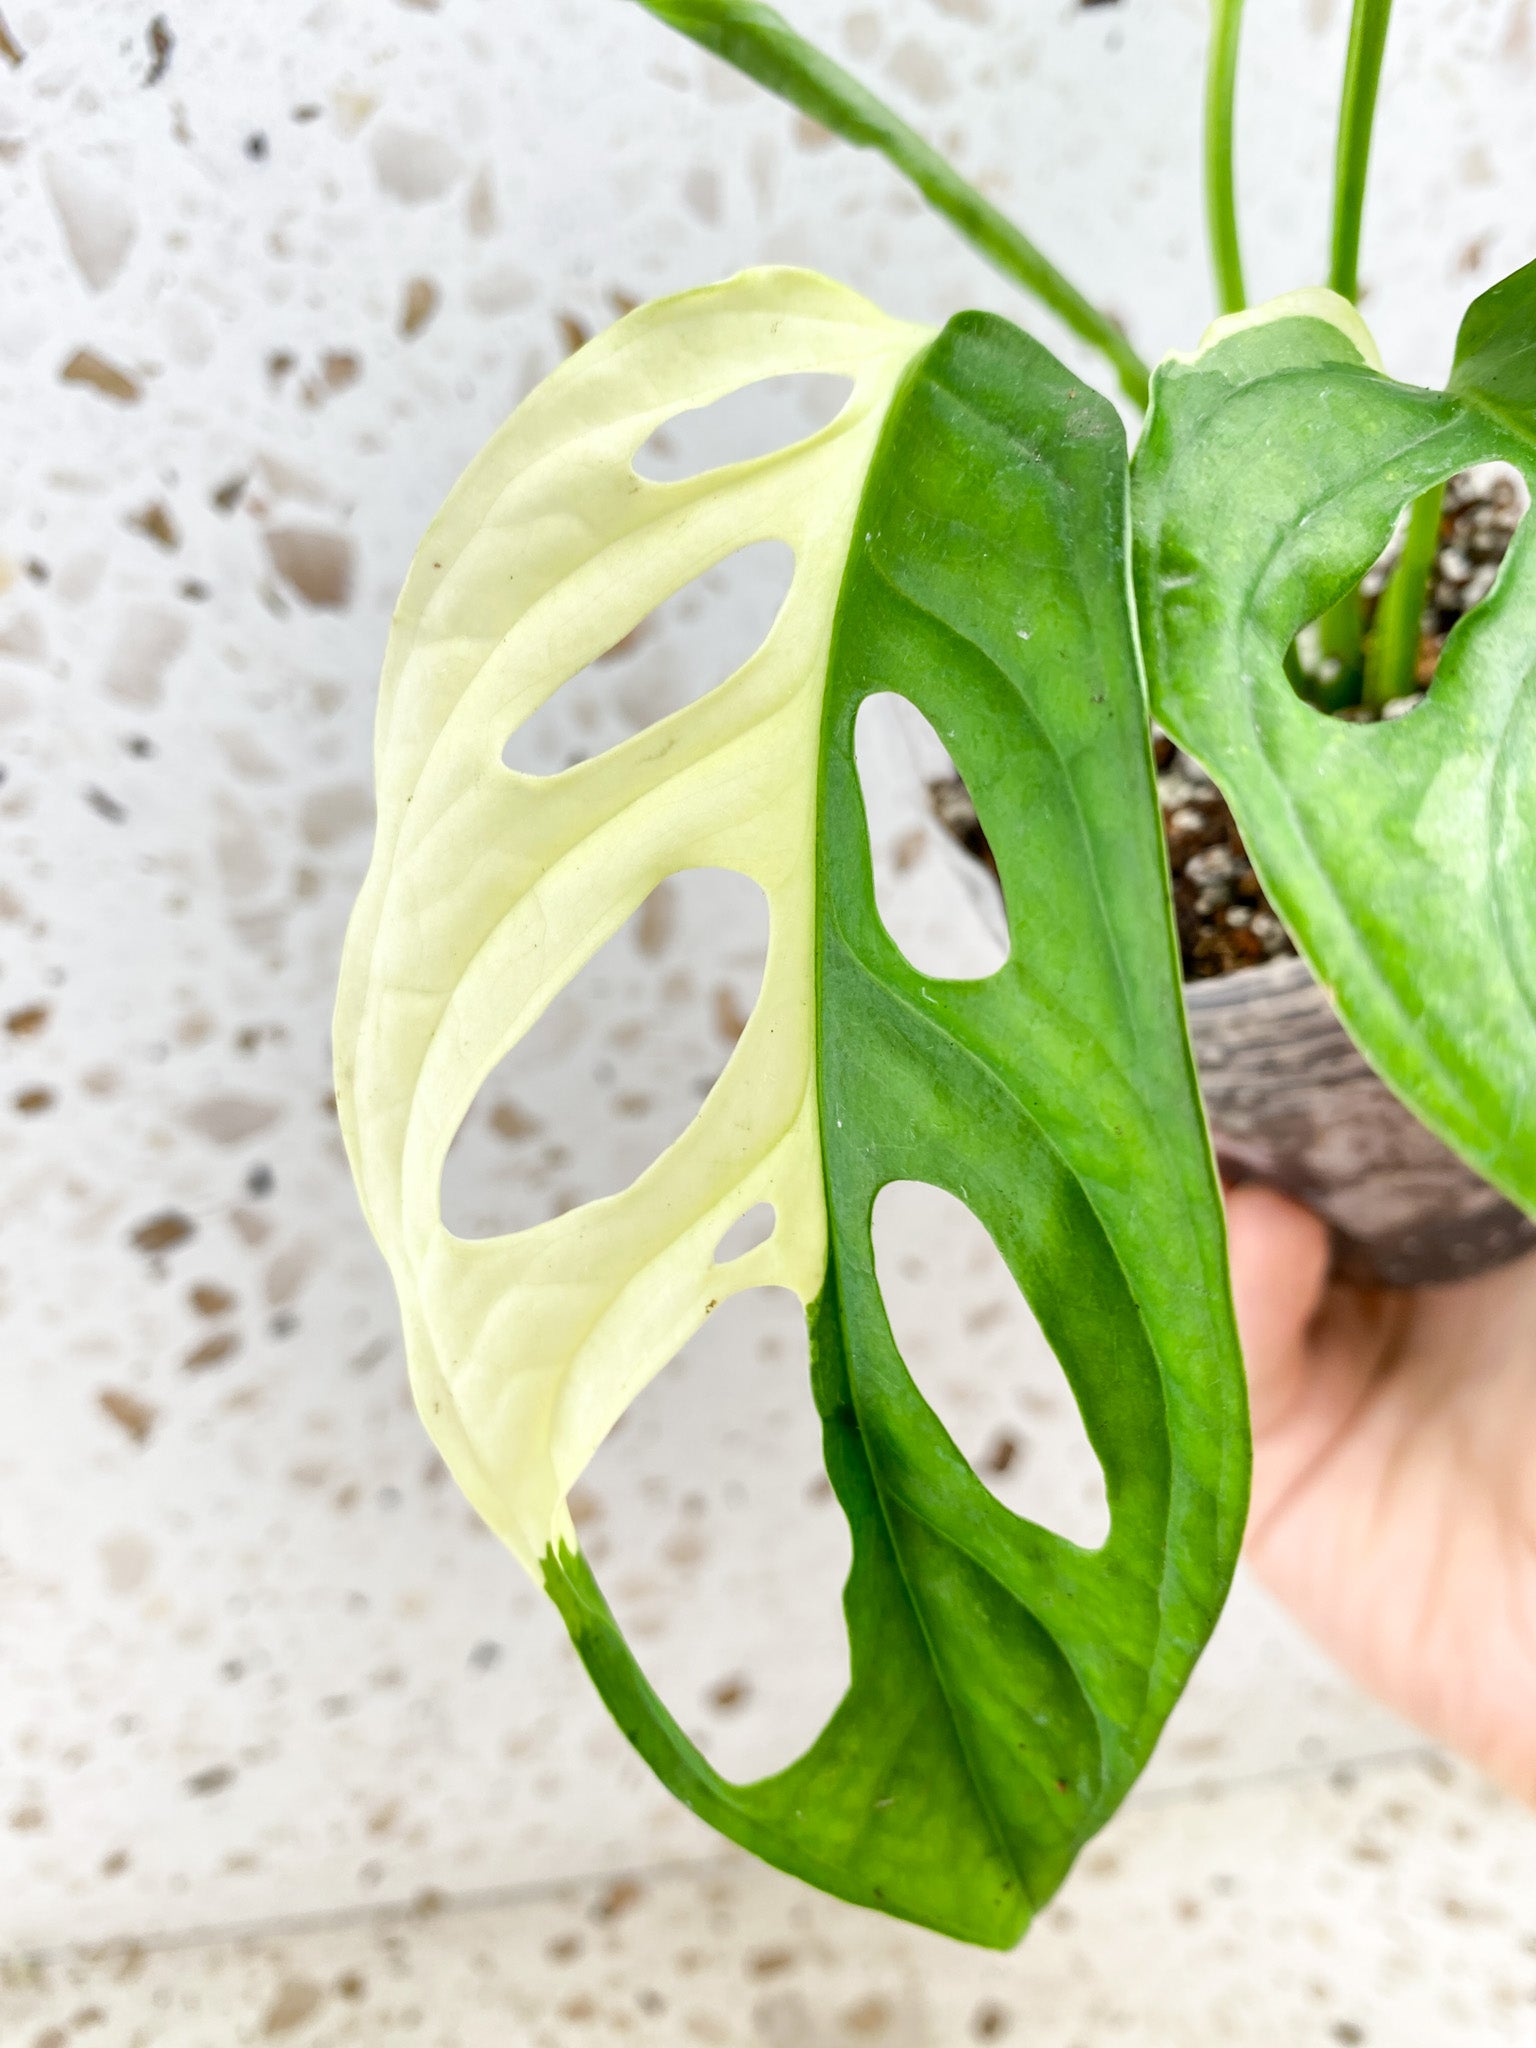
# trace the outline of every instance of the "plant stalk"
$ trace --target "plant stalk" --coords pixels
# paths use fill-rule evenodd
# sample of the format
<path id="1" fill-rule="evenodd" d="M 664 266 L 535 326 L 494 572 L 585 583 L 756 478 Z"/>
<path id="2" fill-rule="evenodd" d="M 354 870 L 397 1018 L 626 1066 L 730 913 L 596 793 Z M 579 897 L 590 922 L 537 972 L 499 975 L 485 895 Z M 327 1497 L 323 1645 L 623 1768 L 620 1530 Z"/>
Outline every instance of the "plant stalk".
<path id="1" fill-rule="evenodd" d="M 1401 555 L 1378 601 L 1366 655 L 1363 703 L 1377 709 L 1395 698 L 1409 694 L 1417 687 L 1417 669 L 1422 619 L 1437 555 L 1445 485 L 1440 485 L 1417 500 L 1412 509 Z"/>
<path id="2" fill-rule="evenodd" d="M 1363 602 L 1359 588 L 1348 591 L 1318 620 L 1318 644 L 1322 670 L 1312 690 L 1312 700 L 1325 712 L 1332 713 L 1359 703 L 1362 695 L 1364 623 Z"/>
<path id="3" fill-rule="evenodd" d="M 1330 286 L 1352 302 L 1358 298 L 1358 268 L 1362 219 L 1378 89 L 1393 0 L 1355 0 L 1342 89 L 1336 152 Z"/>
<path id="4" fill-rule="evenodd" d="M 1125 394 L 1140 408 L 1147 404 L 1151 372 L 1114 320 L 1093 305 L 1013 222 L 971 185 L 889 107 L 828 56 L 798 35 L 774 9 L 755 0 L 638 0 L 648 12 L 730 64 L 847 142 L 877 150 L 920 191 L 926 200 L 1006 277 L 1046 305 L 1075 333 L 1109 361 Z"/>
<path id="5" fill-rule="evenodd" d="M 1208 238 L 1220 309 L 1224 313 L 1243 311 L 1247 303 L 1236 209 L 1234 152 L 1234 112 L 1243 0 L 1213 0 L 1207 65 L 1205 103 L 1205 189 Z"/>

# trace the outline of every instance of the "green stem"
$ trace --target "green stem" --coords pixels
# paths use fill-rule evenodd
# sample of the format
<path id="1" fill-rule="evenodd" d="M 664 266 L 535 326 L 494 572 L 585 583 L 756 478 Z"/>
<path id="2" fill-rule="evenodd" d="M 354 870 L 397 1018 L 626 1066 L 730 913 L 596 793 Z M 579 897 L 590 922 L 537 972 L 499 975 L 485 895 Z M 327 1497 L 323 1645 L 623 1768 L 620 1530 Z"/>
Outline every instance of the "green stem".
<path id="1" fill-rule="evenodd" d="M 798 35 L 775 10 L 754 0 L 639 0 L 649 12 L 756 81 L 847 142 L 877 150 L 915 185 L 935 210 L 946 219 L 1002 273 L 1051 309 L 1070 329 L 1109 360 L 1126 395 L 1143 408 L 1148 398 L 1150 371 L 1114 320 L 1094 306 L 1019 229 L 883 102 L 834 61 Z"/>
<path id="2" fill-rule="evenodd" d="M 1418 499 L 1412 509 L 1401 556 L 1379 600 L 1367 649 L 1363 702 L 1375 708 L 1415 690 L 1422 620 L 1437 553 L 1445 486 L 1441 485 Z"/>
<path id="3" fill-rule="evenodd" d="M 1318 707 L 1330 713 L 1360 702 L 1363 680 L 1363 604 L 1359 589 L 1353 589 L 1335 603 L 1318 621 L 1318 641 L 1323 669 L 1313 694 Z"/>
<path id="4" fill-rule="evenodd" d="M 1336 155 L 1330 284 L 1334 290 L 1352 301 L 1358 297 L 1358 264 L 1364 201 L 1377 95 L 1393 0 L 1355 0 L 1342 91 Z"/>
<path id="5" fill-rule="evenodd" d="M 1243 0 L 1212 0 L 1212 22 L 1208 50 L 1205 104 L 1205 182 L 1208 237 L 1221 310 L 1225 313 L 1241 311 L 1247 305 L 1236 210 L 1234 159 L 1234 109 Z"/>
<path id="6" fill-rule="evenodd" d="M 1364 605 L 1359 588 L 1349 590 L 1296 639 L 1286 656 L 1286 672 L 1298 694 L 1319 709 L 1330 714 L 1360 703 L 1363 681 L 1363 647 Z"/>

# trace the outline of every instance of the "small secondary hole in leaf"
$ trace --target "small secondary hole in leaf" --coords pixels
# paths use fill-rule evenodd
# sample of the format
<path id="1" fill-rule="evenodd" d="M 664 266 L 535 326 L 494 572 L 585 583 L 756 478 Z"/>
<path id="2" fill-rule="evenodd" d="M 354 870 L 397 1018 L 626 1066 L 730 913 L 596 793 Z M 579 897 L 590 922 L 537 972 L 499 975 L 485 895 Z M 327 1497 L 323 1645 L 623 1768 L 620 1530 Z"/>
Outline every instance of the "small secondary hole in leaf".
<path id="1" fill-rule="evenodd" d="M 776 1211 L 771 1203 L 762 1202 L 755 1205 L 739 1218 L 723 1235 L 715 1253 L 716 1264 L 732 1263 L 768 1241 L 776 1226 Z"/>
<path id="2" fill-rule="evenodd" d="M 786 542 L 769 539 L 738 549 L 680 588 L 627 629 L 606 652 L 555 690 L 509 737 L 501 757 L 509 768 L 531 776 L 557 773 L 602 753 L 648 726 L 696 701 L 739 669 L 767 638 L 790 587 L 795 557 Z"/>
<path id="3" fill-rule="evenodd" d="M 686 1128 L 726 1064 L 756 1001 L 765 962 L 769 920 L 766 899 L 756 884 L 733 870 L 691 869 L 669 876 L 559 994 L 538 1022 L 485 1079 L 452 1144 L 442 1177 L 441 1214 L 447 1230 L 475 1240 L 518 1230 L 630 1185 Z"/>
<path id="4" fill-rule="evenodd" d="M 633 467 L 640 476 L 657 482 L 675 482 L 718 468 L 771 454 L 821 431 L 840 414 L 854 386 L 848 376 L 826 373 L 794 373 L 762 379 L 734 391 L 707 406 L 680 413 L 658 427 L 633 457 Z"/>
<path id="5" fill-rule="evenodd" d="M 1530 499 L 1520 474 L 1507 463 L 1486 463 L 1452 477 L 1441 492 L 1429 493 L 1401 513 L 1392 540 L 1358 586 L 1298 634 L 1286 662 L 1296 692 L 1323 712 L 1359 722 L 1398 717 L 1415 708 L 1432 686 L 1448 636 L 1490 594 Z"/>
<path id="6" fill-rule="evenodd" d="M 1109 1533 L 1110 1520 L 1103 1471 L 1089 1441 L 1071 1388 L 994 1241 L 976 1215 L 952 1194 L 924 1182 L 889 1183 L 876 1198 L 873 1227 L 877 1277 L 893 1335 L 912 1379 L 973 1470 L 1003 1506 L 1086 1548 L 1098 1548 Z"/>
<path id="7" fill-rule="evenodd" d="M 852 1554 L 848 1526 L 823 1472 L 820 1428 L 811 1392 L 804 1310 L 794 1295 L 783 1288 L 755 1288 L 728 1297 L 672 1363 L 641 1393 L 593 1459 L 571 1499 L 582 1547 L 647 1677 L 715 1768 L 740 1782 L 783 1768 L 810 1747 L 848 1685 L 848 1652 L 840 1601 Z"/>
<path id="8" fill-rule="evenodd" d="M 957 789 L 969 805 L 969 794 L 938 732 L 910 700 L 889 691 L 868 696 L 859 707 L 855 729 L 856 760 L 869 830 L 876 906 L 887 933 L 918 973 L 938 979 L 982 979 L 998 971 L 1008 959 L 1009 941 L 1001 894 L 994 875 L 967 858 L 934 813 L 933 785 Z"/>

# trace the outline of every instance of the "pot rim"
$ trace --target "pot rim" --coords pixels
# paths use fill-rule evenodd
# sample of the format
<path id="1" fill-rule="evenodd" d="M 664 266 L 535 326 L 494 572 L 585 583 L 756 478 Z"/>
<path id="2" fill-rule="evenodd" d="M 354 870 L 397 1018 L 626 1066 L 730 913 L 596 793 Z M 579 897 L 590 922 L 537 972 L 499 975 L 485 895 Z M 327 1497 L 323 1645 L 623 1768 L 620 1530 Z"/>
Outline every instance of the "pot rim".
<path id="1" fill-rule="evenodd" d="M 1284 955 L 1222 975 L 1183 980 L 1185 1004 L 1191 1009 L 1212 1010 L 1275 996 L 1291 995 L 1310 985 L 1326 995 L 1326 991 L 1303 956 L 1299 952 Z"/>

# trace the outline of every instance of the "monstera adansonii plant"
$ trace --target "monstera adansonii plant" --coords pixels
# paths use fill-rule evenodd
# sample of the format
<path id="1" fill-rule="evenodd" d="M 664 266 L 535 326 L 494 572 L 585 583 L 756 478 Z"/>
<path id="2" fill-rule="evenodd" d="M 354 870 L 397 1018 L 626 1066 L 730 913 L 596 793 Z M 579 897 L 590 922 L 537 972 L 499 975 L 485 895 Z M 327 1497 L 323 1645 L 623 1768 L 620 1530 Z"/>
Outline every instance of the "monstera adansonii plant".
<path id="1" fill-rule="evenodd" d="M 1409 507 L 1468 465 L 1497 457 L 1536 479 L 1536 265 L 1484 294 L 1467 313 L 1448 390 L 1394 382 L 1349 299 L 1385 6 L 1357 4 L 1341 123 L 1334 282 L 1244 313 L 1230 198 L 1237 5 L 1217 0 L 1208 101 L 1211 224 L 1226 318 L 1156 371 L 1134 460 L 1112 404 L 1007 319 L 964 311 L 937 332 L 898 321 L 821 275 L 765 268 L 640 308 L 584 346 L 521 405 L 459 482 L 419 548 L 395 616 L 377 715 L 377 846 L 347 939 L 335 1025 L 342 1125 L 367 1217 L 395 1277 L 419 1410 L 470 1502 L 546 1589 L 621 1729 L 671 1791 L 729 1838 L 827 1891 L 986 1945 L 1014 1942 L 1137 1776 L 1221 1609 L 1244 1528 L 1249 1463 L 1243 1375 L 1229 1299 L 1220 1195 L 1187 1041 L 1149 734 L 1154 716 L 1226 793 L 1268 895 L 1370 1062 L 1427 1125 L 1525 1210 L 1536 1211 L 1536 573 L 1523 529 L 1488 601 L 1451 636 L 1429 699 L 1411 718 L 1368 725 L 1328 717 L 1296 687 L 1295 636 L 1354 589 Z M 828 1475 L 851 1531 L 848 1692 L 808 1751 L 777 1776 L 737 1785 L 712 1770 L 646 1681 L 580 1549 L 566 1499 L 615 1420 L 729 1293 L 770 1283 L 804 1302 Z M 439 1190 L 447 1149 L 484 1079 L 663 878 L 700 865 L 740 871 L 762 887 L 772 922 L 761 999 L 690 1127 L 627 1190 L 508 1236 L 465 1242 L 443 1226 Z M 1062 1365 L 1106 1478 L 1111 1533 L 1091 1552 L 1007 1510 L 969 1467 L 903 1366 L 875 1278 L 873 1202 L 896 1179 L 948 1189 L 986 1225 Z M 907 697 L 937 729 L 966 782 L 995 859 L 1012 943 L 996 973 L 962 982 L 917 972 L 880 921 L 853 740 L 860 703 L 883 691 Z M 718 688 L 593 759 L 541 778 L 502 764 L 508 734 L 672 593 L 735 550 L 765 538 L 789 544 L 794 579 L 763 645 Z M 647 0 L 657 13 L 853 141 L 878 148 L 998 264 L 1102 348 L 1133 399 L 1147 376 L 1122 336 L 910 129 L 767 9 L 733 0 Z M 669 483 L 642 478 L 632 458 L 665 422 L 766 377 L 834 372 L 851 391 L 830 425 L 772 453 Z M 776 1218 L 767 1242 L 726 1264 L 715 1253 L 736 1218 L 766 1202 Z"/>

